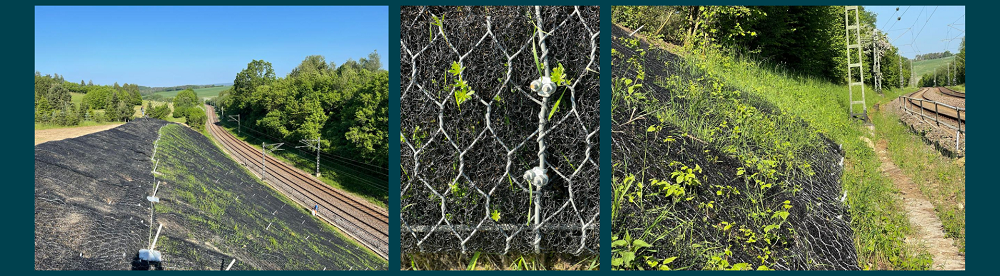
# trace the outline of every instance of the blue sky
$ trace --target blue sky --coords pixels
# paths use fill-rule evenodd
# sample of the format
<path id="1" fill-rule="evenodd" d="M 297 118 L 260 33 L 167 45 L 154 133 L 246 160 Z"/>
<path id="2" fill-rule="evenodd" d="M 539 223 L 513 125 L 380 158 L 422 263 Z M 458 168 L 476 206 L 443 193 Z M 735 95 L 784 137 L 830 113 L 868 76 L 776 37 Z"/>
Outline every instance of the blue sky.
<path id="1" fill-rule="evenodd" d="M 899 48 L 903 56 L 912 58 L 919 54 L 942 52 L 949 50 L 953 53 L 958 53 L 961 37 L 965 35 L 965 6 L 866 6 L 866 10 L 873 11 L 878 15 L 876 24 L 879 29 L 888 33 L 888 37 L 891 43 Z"/>
<path id="2" fill-rule="evenodd" d="M 359 60 L 377 49 L 384 69 L 388 63 L 388 7 L 287 6 L 275 7 L 211 7 L 207 6 L 185 7 L 108 7 L 35 7 L 35 70 L 45 74 L 59 73 L 68 81 L 93 80 L 94 84 L 133 83 L 152 87 L 195 84 L 231 83 L 238 72 L 254 59 L 271 62 L 277 76 L 284 77 L 308 55 L 321 55 L 339 66 L 349 59 Z"/>

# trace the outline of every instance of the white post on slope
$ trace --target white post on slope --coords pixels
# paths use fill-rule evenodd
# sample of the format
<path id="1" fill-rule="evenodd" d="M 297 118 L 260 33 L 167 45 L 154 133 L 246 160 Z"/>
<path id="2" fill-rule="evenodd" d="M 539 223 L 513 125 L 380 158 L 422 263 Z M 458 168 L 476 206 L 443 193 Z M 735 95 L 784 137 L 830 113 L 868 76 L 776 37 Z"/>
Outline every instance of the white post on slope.
<path id="1" fill-rule="evenodd" d="M 154 250 L 155 248 L 155 246 L 163 226 L 162 223 L 161 223 L 158 228 L 156 235 L 150 245 L 150 251 Z"/>
<path id="2" fill-rule="evenodd" d="M 228 271 L 229 271 L 234 264 L 235 263 L 235 259 L 233 259 L 230 264 L 229 264 L 225 270 Z"/>

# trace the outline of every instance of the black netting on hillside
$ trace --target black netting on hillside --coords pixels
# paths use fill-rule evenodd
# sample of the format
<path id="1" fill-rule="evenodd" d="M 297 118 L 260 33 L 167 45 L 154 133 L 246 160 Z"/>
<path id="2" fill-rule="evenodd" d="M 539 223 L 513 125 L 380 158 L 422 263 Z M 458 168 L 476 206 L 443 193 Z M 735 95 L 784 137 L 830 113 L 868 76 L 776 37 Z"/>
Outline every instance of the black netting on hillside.
<path id="1" fill-rule="evenodd" d="M 35 270 L 109 270 L 130 269 L 133 258 L 140 249 L 147 247 L 150 224 L 150 207 L 145 198 L 153 189 L 150 156 L 153 150 L 153 143 L 157 138 L 157 130 L 167 122 L 160 120 L 140 119 L 113 129 L 75 138 L 35 145 Z"/>
<path id="2" fill-rule="evenodd" d="M 599 251 L 599 71 L 599 7 L 401 7 L 401 14 L 401 209 L 401 246 L 404 252 L 473 251 L 496 253 L 541 251 L 594 254 Z M 560 86 L 545 99 L 528 86 L 561 65 L 570 83 Z M 475 93 L 460 105 L 456 100 L 456 78 L 448 72 L 456 62 L 463 69 L 461 77 Z M 524 177 L 524 173 L 540 165 L 542 159 L 549 182 L 538 191 Z M 536 68 L 536 53 L 543 69 Z"/>
<path id="3" fill-rule="evenodd" d="M 836 144 L 820 135 L 815 136 L 814 147 L 799 150 L 795 158 L 811 165 L 809 169 L 793 168 L 778 180 L 778 188 L 767 189 L 762 194 L 759 184 L 737 176 L 741 167 L 746 168 L 745 175 L 761 172 L 729 153 L 723 144 L 711 143 L 689 135 L 677 126 L 668 124 L 660 131 L 650 132 L 648 126 L 664 124 L 654 116 L 643 112 L 646 103 L 655 102 L 664 108 L 679 107 L 690 104 L 697 99 L 681 97 L 668 87 L 659 85 L 663 78 L 676 76 L 682 80 L 699 82 L 703 76 L 693 70 L 677 55 L 655 48 L 640 40 L 637 47 L 624 43 L 620 38 L 629 36 L 630 32 L 617 27 L 613 31 L 613 78 L 637 79 L 637 68 L 642 67 L 646 75 L 642 88 L 648 98 L 635 105 L 618 99 L 613 114 L 613 157 L 616 188 L 631 174 L 637 183 L 646 184 L 641 189 L 645 195 L 663 192 L 649 184 L 651 179 L 673 179 L 672 174 L 684 165 L 699 165 L 704 173 L 698 173 L 701 185 L 688 187 L 686 197 L 694 197 L 690 202 L 662 196 L 644 196 L 633 203 L 625 202 L 611 223 L 614 235 L 640 237 L 652 227 L 655 233 L 669 233 L 665 236 L 644 237 L 656 241 L 653 246 L 657 258 L 679 257 L 669 265 L 673 268 L 700 269 L 708 267 L 712 260 L 707 256 L 730 249 L 731 255 L 719 256 L 730 264 L 749 263 L 752 269 L 763 263 L 774 269 L 859 269 L 847 207 L 841 201 L 842 192 L 840 178 L 843 166 L 843 155 Z M 781 209 L 786 199 L 792 205 L 786 224 L 777 230 L 781 237 L 767 240 L 760 229 L 766 226 L 772 211 Z M 749 93 L 742 93 L 737 100 L 768 114 L 782 114 L 778 107 Z M 748 242 L 741 229 L 723 230 L 728 223 L 753 231 L 757 241 Z M 809 128 L 804 121 L 794 119 L 778 122 L 792 128 Z M 748 142 L 745 151 L 758 151 L 758 146 Z M 767 210 L 766 216 L 755 217 L 752 213 Z M 716 116 L 708 110 L 699 116 Z M 715 208 L 705 208 L 703 203 L 712 203 Z M 770 247 L 773 252 L 763 252 L 763 247 Z M 774 246 L 759 246 L 764 241 Z M 771 256 L 763 262 L 759 256 Z M 646 53 L 640 59 L 640 49 Z M 637 61 L 641 66 L 628 63 Z"/>
<path id="4" fill-rule="evenodd" d="M 163 262 L 152 267 L 169 270 L 216 270 L 225 268 L 236 258 L 231 270 L 312 269 L 385 269 L 385 262 L 346 238 L 249 174 L 201 134 L 180 125 L 172 125 L 176 131 L 161 137 L 161 128 L 169 123 L 156 119 L 138 119 L 117 128 L 71 139 L 40 144 L 35 147 L 35 270 L 110 270 L 149 269 L 151 264 L 137 260 L 139 249 L 148 249 L 160 224 L 164 225 L 154 248 L 162 253 Z M 153 193 L 156 182 L 160 182 L 154 213 L 146 197 Z"/>
<path id="5" fill-rule="evenodd" d="M 301 198 L 281 186 L 270 187 L 253 176 L 230 158 L 206 137 L 188 128 L 176 126 L 171 129 L 164 129 L 157 151 L 158 171 L 165 171 L 156 179 L 162 182 L 157 195 L 162 201 L 157 204 L 156 221 L 166 226 L 158 244 L 167 260 L 163 266 L 170 270 L 216 270 L 236 259 L 231 270 L 358 270 L 385 269 L 383 261 L 343 235 L 338 235 L 334 229 L 292 201 Z"/>

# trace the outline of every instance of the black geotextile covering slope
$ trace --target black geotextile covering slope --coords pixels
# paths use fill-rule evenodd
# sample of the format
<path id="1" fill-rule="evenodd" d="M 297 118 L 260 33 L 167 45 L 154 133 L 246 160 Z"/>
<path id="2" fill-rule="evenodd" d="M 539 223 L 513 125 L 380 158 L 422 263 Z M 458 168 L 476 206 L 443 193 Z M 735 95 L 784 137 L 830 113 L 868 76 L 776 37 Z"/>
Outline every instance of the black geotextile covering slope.
<path id="1" fill-rule="evenodd" d="M 652 244 L 657 258 L 679 257 L 669 265 L 674 268 L 701 269 L 712 260 L 705 255 L 730 249 L 731 255 L 719 256 L 730 264 L 749 263 L 752 269 L 763 263 L 774 269 L 832 269 L 841 270 L 859 269 L 856 251 L 847 207 L 840 201 L 843 154 L 837 145 L 821 135 L 816 135 L 815 146 L 797 153 L 796 157 L 807 162 L 812 172 L 794 169 L 779 179 L 781 189 L 768 189 L 760 198 L 751 199 L 746 196 L 762 189 L 757 185 L 737 176 L 739 168 L 746 167 L 745 176 L 760 172 L 727 153 L 720 144 L 713 144 L 688 135 L 677 126 L 656 121 L 652 115 L 636 120 L 637 115 L 628 111 L 644 106 L 622 106 L 613 111 L 613 174 L 618 183 L 631 174 L 646 182 L 643 192 L 647 195 L 661 192 L 648 183 L 649 179 L 673 179 L 672 173 L 679 170 L 681 164 L 692 166 L 698 164 L 702 170 L 698 175 L 702 185 L 689 187 L 685 197 L 695 197 L 692 201 L 681 201 L 661 196 L 646 196 L 634 203 L 625 203 L 612 223 L 612 233 L 623 236 L 625 230 L 633 237 L 639 237 L 650 226 L 672 230 L 671 235 Z M 645 51 L 645 57 L 640 59 L 646 78 L 642 88 L 646 95 L 668 106 L 683 106 L 691 99 L 680 97 L 671 89 L 659 85 L 655 79 L 676 76 L 685 81 L 700 80 L 679 56 L 640 40 L 638 48 Z M 792 207 L 785 226 L 778 230 L 784 237 L 776 241 L 772 252 L 762 252 L 758 243 L 764 242 L 762 231 L 753 230 L 760 241 L 748 242 L 745 236 L 734 240 L 732 235 L 747 235 L 736 228 L 726 230 L 725 225 L 761 229 L 770 212 L 781 208 L 787 199 Z M 631 32 L 616 26 L 612 30 L 614 52 L 622 54 L 613 56 L 613 78 L 635 79 L 638 72 L 624 60 L 640 55 L 638 49 L 624 44 L 620 38 L 629 36 Z M 780 108 L 749 93 L 742 93 L 740 101 L 763 113 L 780 114 Z M 789 119 L 781 122 L 795 128 L 810 129 L 801 119 Z M 767 215 L 754 220 L 752 206 L 767 206 Z M 667 125 L 657 133 L 648 131 L 649 125 Z M 762 255 L 770 255 L 769 260 L 761 262 Z M 712 203 L 716 208 L 705 208 L 705 203 Z M 733 187 L 729 191 L 718 187 Z M 756 150 L 752 144 L 748 150 Z"/>
<path id="2" fill-rule="evenodd" d="M 179 125 L 163 127 L 155 158 L 158 162 L 157 171 L 164 173 L 156 178 L 162 182 L 157 196 L 162 200 L 156 207 L 156 221 L 165 225 L 165 234 L 158 243 L 168 260 L 163 267 L 173 270 L 202 269 L 216 269 L 236 258 L 232 270 L 350 270 L 385 269 L 385 263 L 366 249 L 351 242 L 328 225 L 251 175 L 200 133 Z"/>
<path id="3" fill-rule="evenodd" d="M 159 128 L 168 123 L 161 120 L 140 119 L 116 128 L 75 138 L 35 145 L 35 269 L 75 270 L 80 269 L 129 269 L 133 259 L 140 249 L 146 247 L 149 224 L 149 203 L 145 198 L 153 189 L 152 165 L 150 158 Z"/>
<path id="4" fill-rule="evenodd" d="M 515 7 L 401 7 L 401 26 L 401 146 L 401 247 L 404 252 L 436 252 L 440 251 L 501 253 L 534 251 L 537 237 L 539 251 L 590 254 L 599 253 L 599 139 L 600 73 L 599 6 Z M 542 191 L 540 224 L 527 217 L 534 212 L 533 187 L 522 178 L 523 174 L 539 164 L 539 112 L 543 107 L 550 111 L 558 100 L 560 108 L 546 121 L 544 139 L 549 183 Z M 561 86 L 543 105 L 543 98 L 528 88 L 529 83 L 540 78 L 534 53 L 542 60 L 549 58 L 549 71 L 561 64 L 573 84 Z M 463 79 L 475 93 L 461 105 L 456 102 L 453 84 L 456 78 L 448 72 L 455 63 L 461 64 Z M 547 55 L 542 49 L 536 26 L 545 30 Z"/>
<path id="5" fill-rule="evenodd" d="M 155 249 L 163 253 L 161 268 L 169 270 L 219 269 L 236 259 L 232 270 L 283 269 L 360 269 L 385 268 L 385 263 L 356 245 L 345 240 L 333 230 L 255 179 L 204 136 L 186 127 L 153 119 L 138 119 L 117 128 L 72 139 L 36 145 L 35 240 L 35 269 L 58 270 L 96 269 L 105 270 L 146 269 L 148 264 L 136 260 L 139 249 L 147 248 L 158 225 L 164 224 Z M 153 214 L 146 196 L 152 194 L 156 181 L 161 183 L 156 194 L 160 199 Z M 154 163 L 159 174 L 153 175 Z"/>

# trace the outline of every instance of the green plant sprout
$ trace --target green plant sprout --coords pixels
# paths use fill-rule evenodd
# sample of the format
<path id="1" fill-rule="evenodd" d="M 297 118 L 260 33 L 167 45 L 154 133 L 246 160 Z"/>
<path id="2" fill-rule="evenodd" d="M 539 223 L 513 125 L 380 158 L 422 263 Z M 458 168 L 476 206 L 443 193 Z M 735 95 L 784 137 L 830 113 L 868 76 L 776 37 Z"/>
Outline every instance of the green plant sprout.
<path id="1" fill-rule="evenodd" d="M 470 99 L 476 92 L 470 88 L 467 82 L 463 80 L 462 73 L 465 69 L 457 62 L 453 61 L 451 68 L 448 72 L 454 76 L 458 78 L 451 86 L 456 90 L 454 95 L 456 104 L 461 111 L 461 104 Z"/>

